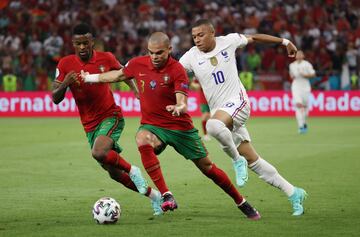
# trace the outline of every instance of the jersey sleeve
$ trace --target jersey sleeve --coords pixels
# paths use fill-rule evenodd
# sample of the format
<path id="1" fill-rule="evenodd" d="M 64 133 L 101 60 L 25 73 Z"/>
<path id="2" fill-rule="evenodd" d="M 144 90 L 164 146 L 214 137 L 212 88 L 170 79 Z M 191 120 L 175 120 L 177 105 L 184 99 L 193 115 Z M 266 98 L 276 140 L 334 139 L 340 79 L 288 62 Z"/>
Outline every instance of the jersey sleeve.
<path id="1" fill-rule="evenodd" d="M 188 94 L 189 86 L 189 79 L 186 72 L 183 67 L 179 64 L 179 66 L 178 66 L 175 74 L 176 76 L 174 82 L 174 89 L 175 93 L 178 92 L 182 93 L 186 95 Z"/>
<path id="2" fill-rule="evenodd" d="M 306 65 L 306 72 L 309 74 L 315 74 L 315 71 L 311 63 L 307 62 Z"/>
<path id="3" fill-rule="evenodd" d="M 292 78 L 294 78 L 295 77 L 294 66 L 295 65 L 291 64 L 289 66 L 289 73 Z"/>
<path id="4" fill-rule="evenodd" d="M 123 67 L 112 53 L 108 52 L 109 58 L 110 71 L 111 70 L 118 70 L 122 68 Z"/>
<path id="5" fill-rule="evenodd" d="M 248 44 L 248 41 L 245 35 L 236 33 L 231 33 L 226 36 L 227 40 L 228 40 L 234 45 L 238 48 L 242 48 Z"/>
<path id="6" fill-rule="evenodd" d="M 128 78 L 132 78 L 135 77 L 136 73 L 135 75 L 136 69 L 136 63 L 134 59 L 131 59 L 131 60 L 127 62 L 123 69 L 123 71 L 124 75 Z"/>
<path id="7" fill-rule="evenodd" d="M 64 60 L 60 60 L 56 68 L 55 75 L 55 80 L 53 81 L 57 82 L 62 83 L 64 80 L 66 73 L 65 69 L 64 68 Z"/>
<path id="8" fill-rule="evenodd" d="M 185 70 L 189 71 L 193 71 L 192 70 L 190 59 L 191 58 L 190 55 L 190 51 L 187 52 L 181 57 L 179 61 L 181 65 L 185 68 Z"/>

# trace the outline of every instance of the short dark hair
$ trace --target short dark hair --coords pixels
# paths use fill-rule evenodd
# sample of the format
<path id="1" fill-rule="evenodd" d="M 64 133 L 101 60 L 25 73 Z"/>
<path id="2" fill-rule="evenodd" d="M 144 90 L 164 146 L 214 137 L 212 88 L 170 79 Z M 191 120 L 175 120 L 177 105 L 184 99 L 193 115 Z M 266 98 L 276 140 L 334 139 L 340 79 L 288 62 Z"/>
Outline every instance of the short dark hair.
<path id="1" fill-rule="evenodd" d="M 87 24 L 85 23 L 81 23 L 77 25 L 73 28 L 73 35 L 84 35 L 88 33 L 90 33 L 92 36 L 93 34 L 92 28 Z"/>
<path id="2" fill-rule="evenodd" d="M 193 28 L 203 25 L 208 25 L 213 27 L 213 25 L 211 21 L 207 19 L 200 19 L 196 21 L 192 26 L 192 28 Z"/>

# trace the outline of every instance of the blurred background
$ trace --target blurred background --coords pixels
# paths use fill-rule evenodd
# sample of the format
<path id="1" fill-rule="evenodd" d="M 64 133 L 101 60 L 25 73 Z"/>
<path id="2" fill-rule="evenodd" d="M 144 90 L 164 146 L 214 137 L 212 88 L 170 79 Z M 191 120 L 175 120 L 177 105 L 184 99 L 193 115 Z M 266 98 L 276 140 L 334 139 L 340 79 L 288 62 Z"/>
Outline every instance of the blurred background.
<path id="1" fill-rule="evenodd" d="M 170 36 L 173 49 L 173 56 L 178 59 L 192 44 L 190 25 L 199 18 L 209 18 L 215 24 L 218 35 L 236 32 L 247 34 L 264 33 L 286 38 L 292 40 L 298 48 L 304 50 L 307 60 L 313 64 L 317 74 L 316 78 L 311 79 L 313 90 L 359 90 L 360 25 L 360 0 L 275 0 L 211 1 L 203 0 L 197 1 L 161 0 L 157 1 L 117 0 L 84 1 L 62 0 L 1 0 L 0 5 L 0 91 L 49 91 L 57 62 L 61 57 L 72 53 L 71 32 L 73 26 L 80 22 L 86 22 L 92 25 L 96 33 L 97 49 L 112 52 L 123 65 L 134 56 L 146 54 L 146 37 L 153 31 L 164 31 Z M 274 45 L 267 46 L 259 45 L 252 45 L 238 51 L 237 60 L 241 79 L 248 90 L 289 90 L 290 86 L 288 66 L 292 59 L 287 57 L 283 47 Z M 114 84 L 114 90 L 129 90 L 123 84 Z"/>

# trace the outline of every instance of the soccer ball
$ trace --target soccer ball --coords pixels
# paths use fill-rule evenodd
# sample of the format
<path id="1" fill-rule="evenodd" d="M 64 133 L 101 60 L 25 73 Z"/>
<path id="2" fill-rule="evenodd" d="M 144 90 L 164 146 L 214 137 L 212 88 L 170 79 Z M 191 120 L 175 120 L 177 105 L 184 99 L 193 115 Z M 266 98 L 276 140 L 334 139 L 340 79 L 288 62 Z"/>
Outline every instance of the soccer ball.
<path id="1" fill-rule="evenodd" d="M 99 224 L 113 224 L 117 222 L 121 214 L 121 210 L 120 205 L 116 200 L 110 197 L 103 197 L 96 201 L 95 203 L 92 211 L 94 220 Z"/>

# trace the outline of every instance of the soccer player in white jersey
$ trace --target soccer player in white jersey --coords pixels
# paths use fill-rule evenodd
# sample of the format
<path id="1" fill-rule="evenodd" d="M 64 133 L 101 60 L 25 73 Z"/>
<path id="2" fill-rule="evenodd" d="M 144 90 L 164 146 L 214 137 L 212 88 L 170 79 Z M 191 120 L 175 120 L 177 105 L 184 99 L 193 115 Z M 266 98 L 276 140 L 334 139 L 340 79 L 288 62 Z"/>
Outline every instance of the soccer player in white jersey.
<path id="1" fill-rule="evenodd" d="M 306 61 L 304 58 L 304 54 L 301 50 L 296 53 L 296 61 L 295 61 L 289 65 L 290 76 L 292 79 L 291 89 L 293 100 L 295 104 L 295 112 L 296 118 L 298 125 L 299 130 L 298 130 L 300 134 L 306 133 L 308 128 L 306 120 L 308 113 L 308 102 L 311 91 L 311 87 L 309 79 L 315 77 L 315 71 L 312 66 L 310 62 Z"/>
<path id="2" fill-rule="evenodd" d="M 293 215 L 298 216 L 304 214 L 303 203 L 307 193 L 302 189 L 295 187 L 282 177 L 272 165 L 260 157 L 251 144 L 251 140 L 245 124 L 250 114 L 250 104 L 245 90 L 238 77 L 238 73 L 236 65 L 235 53 L 236 49 L 246 46 L 249 43 L 255 42 L 282 43 L 287 49 L 289 56 L 294 57 L 296 53 L 297 49 L 289 40 L 262 34 L 258 34 L 246 36 L 238 33 L 232 33 L 225 36 L 215 37 L 214 27 L 208 19 L 200 19 L 192 26 L 192 35 L 195 46 L 189 50 L 181 57 L 180 62 L 188 71 L 192 71 L 195 75 L 202 87 L 210 108 L 211 116 L 207 123 L 207 129 L 209 134 L 218 140 L 225 152 L 233 159 L 233 163 L 236 175 L 236 182 L 240 187 L 244 185 L 248 178 L 247 173 L 247 165 L 265 181 L 271 185 L 280 189 L 288 196 L 293 208 Z"/>

